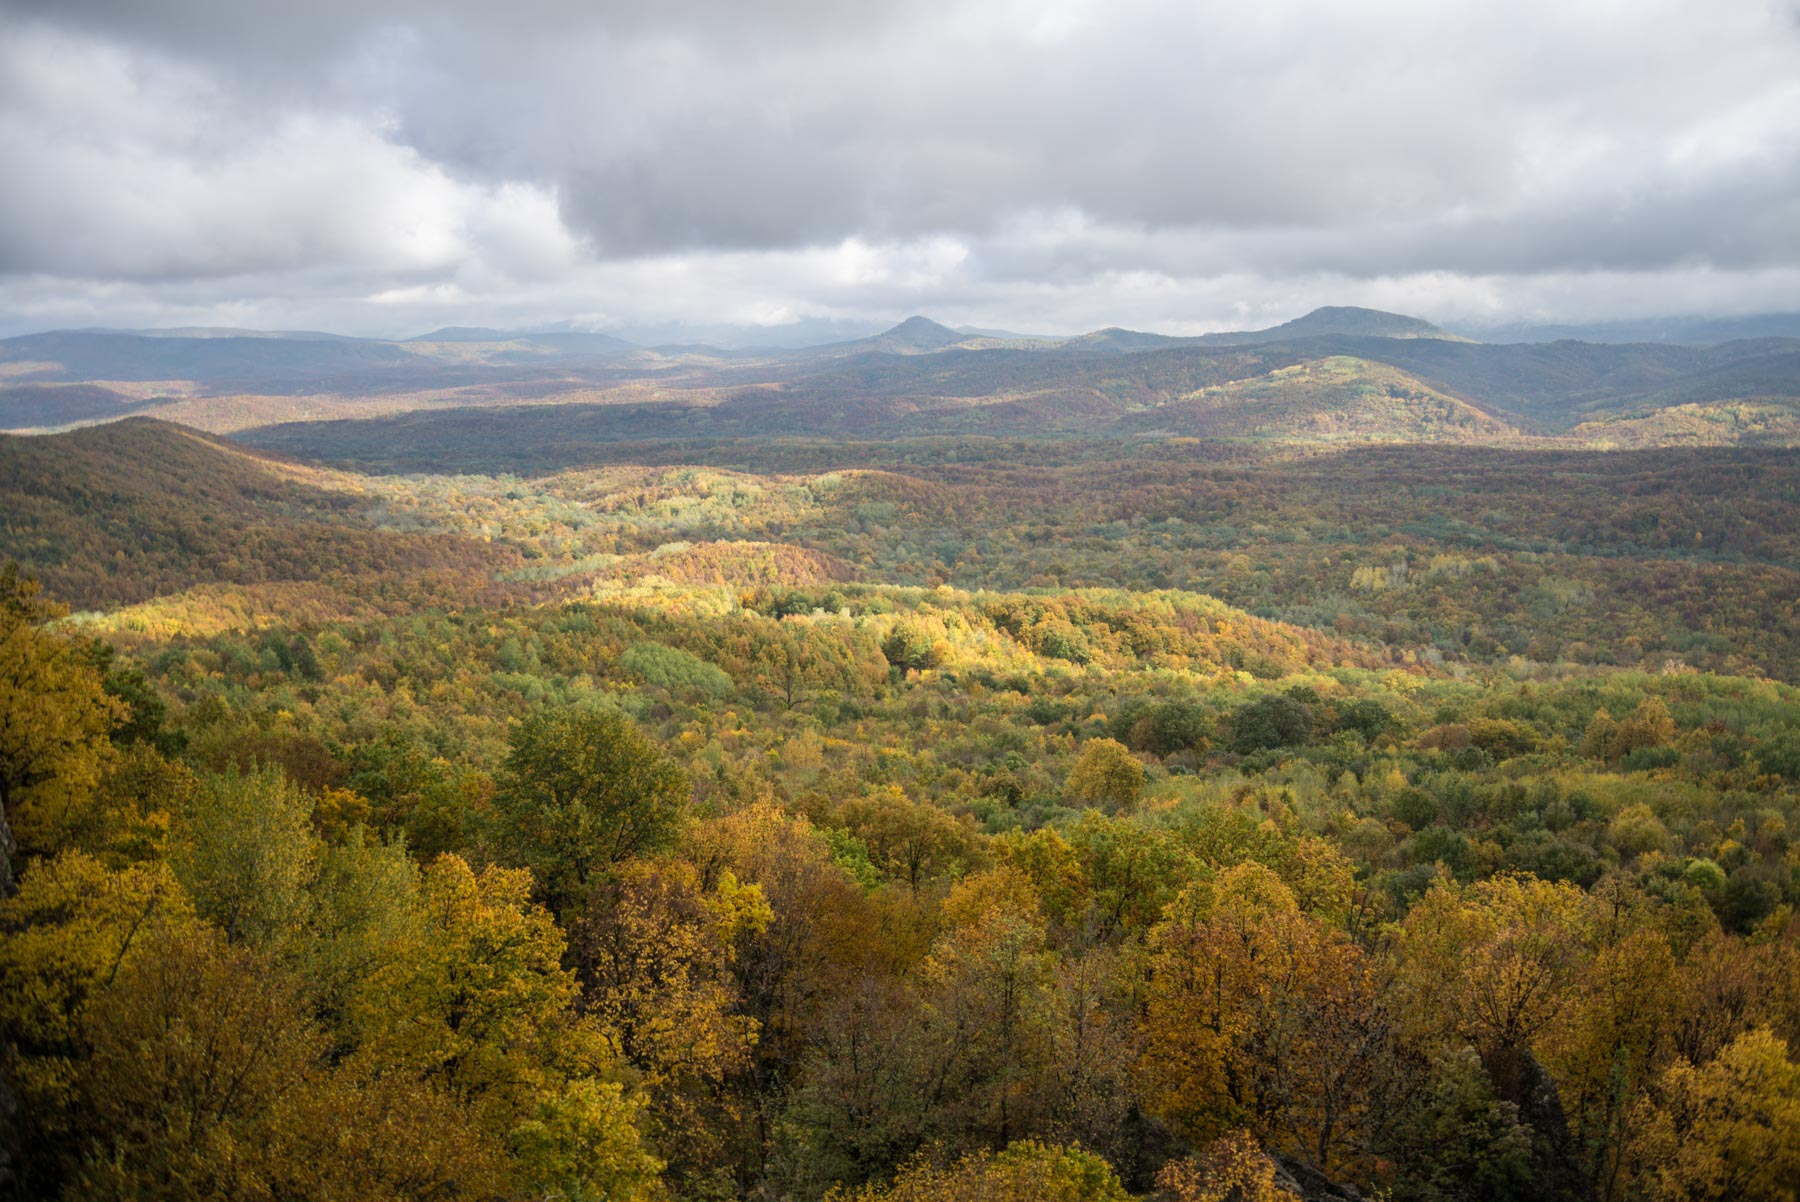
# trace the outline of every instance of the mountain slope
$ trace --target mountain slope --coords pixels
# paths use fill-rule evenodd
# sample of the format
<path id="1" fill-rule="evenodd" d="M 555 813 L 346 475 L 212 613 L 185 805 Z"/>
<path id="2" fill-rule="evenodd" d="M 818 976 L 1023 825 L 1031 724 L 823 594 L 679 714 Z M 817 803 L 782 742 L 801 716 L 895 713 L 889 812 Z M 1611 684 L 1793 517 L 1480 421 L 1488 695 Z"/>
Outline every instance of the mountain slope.
<path id="1" fill-rule="evenodd" d="M 1569 342 L 1501 345 L 1450 342 L 1430 339 L 1376 339 L 1335 336 L 1284 344 L 1307 354 L 1347 354 L 1390 364 L 1448 393 L 1481 402 L 1485 408 L 1511 415 L 1550 432 L 1565 431 L 1581 421 L 1666 406 L 1742 398 L 1800 396 L 1800 341 L 1773 339 L 1702 348 L 1654 344 L 1607 345 Z"/>
<path id="2" fill-rule="evenodd" d="M 1603 448 L 1683 447 L 1687 446 L 1800 447 L 1800 400 L 1777 399 L 1773 400 L 1734 400 L 1669 406 L 1641 415 L 1604 418 L 1581 423 L 1570 431 L 1570 437 Z"/>
<path id="3" fill-rule="evenodd" d="M 478 581 L 519 559 L 511 549 L 448 535 L 399 533 L 375 529 L 362 515 L 368 504 L 353 477 L 274 460 L 180 426 L 141 417 L 57 435 L 0 439 L 0 560 L 17 559 L 55 597 L 80 609 L 135 602 L 209 583 L 255 584 L 342 575 L 352 588 L 376 584 L 385 577 L 447 571 Z"/>
<path id="4" fill-rule="evenodd" d="M 147 402 L 108 388 L 86 383 L 37 383 L 6 386 L 0 384 L 0 431 L 51 428 L 79 423 L 114 419 L 127 415 Z"/>
<path id="5" fill-rule="evenodd" d="M 1334 357 L 1278 369 L 1264 376 L 1212 386 L 1149 411 L 1124 417 L 1117 425 L 1121 431 L 1302 443 L 1384 442 L 1433 443 L 1503 442 L 1518 437 L 1518 430 L 1463 401 L 1440 392 L 1391 367 L 1349 357 Z"/>
<path id="6" fill-rule="evenodd" d="M 879 349 L 909 350 L 916 352 L 934 351 L 957 345 L 967 340 L 968 336 L 923 317 L 914 315 L 871 341 L 880 344 Z"/>

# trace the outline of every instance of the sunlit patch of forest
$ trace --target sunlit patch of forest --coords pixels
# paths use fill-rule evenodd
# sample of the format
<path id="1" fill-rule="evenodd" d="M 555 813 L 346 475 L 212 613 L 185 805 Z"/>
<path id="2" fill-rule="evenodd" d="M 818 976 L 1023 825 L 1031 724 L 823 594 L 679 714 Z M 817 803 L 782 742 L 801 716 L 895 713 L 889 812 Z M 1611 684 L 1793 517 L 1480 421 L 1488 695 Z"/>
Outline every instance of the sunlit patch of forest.
<path id="1" fill-rule="evenodd" d="M 21 1196 L 80 1198 L 1035 1200 L 1791 1198 L 1800 1168 L 1800 466 L 1792 452 L 1739 446 L 1607 451 L 1459 446 L 1484 415 L 1363 363 L 1304 368 L 1345 414 L 1396 409 L 1447 433 L 1439 445 L 1278 447 L 1171 437 L 683 440 L 529 445 L 464 440 L 419 472 L 426 446 L 377 438 L 322 468 L 144 420 L 0 445 L 0 990 L 4 1166 Z M 1256 384 L 1199 381 L 1164 424 L 1259 403 Z"/>

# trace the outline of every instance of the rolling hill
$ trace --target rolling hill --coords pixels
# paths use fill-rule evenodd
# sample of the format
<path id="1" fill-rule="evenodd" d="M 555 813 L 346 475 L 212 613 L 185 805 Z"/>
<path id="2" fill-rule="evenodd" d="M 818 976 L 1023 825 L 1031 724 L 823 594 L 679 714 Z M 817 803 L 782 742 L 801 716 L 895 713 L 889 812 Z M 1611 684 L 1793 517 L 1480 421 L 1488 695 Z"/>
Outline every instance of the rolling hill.
<path id="1" fill-rule="evenodd" d="M 273 459 L 184 427 L 146 419 L 129 419 L 65 434 L 36 437 L 0 436 L 0 561 L 12 559 L 41 580 L 51 595 L 81 609 L 128 604 L 210 583 L 253 585 L 336 577 L 352 590 L 378 588 L 382 580 L 442 573 L 478 584 L 495 571 L 516 566 L 520 557 L 509 547 L 436 533 L 404 534 L 378 529 L 366 515 L 370 500 L 351 476 Z"/>
<path id="2" fill-rule="evenodd" d="M 1792 399 L 1749 399 L 1669 406 L 1640 415 L 1621 416 L 1585 422 L 1572 429 L 1571 435 L 1596 446 L 1627 448 L 1701 446 L 1791 447 L 1800 445 L 1800 403 Z"/>
<path id="3" fill-rule="evenodd" d="M 1277 369 L 1264 376 L 1208 387 L 1159 407 L 1119 419 L 1117 429 L 1130 432 L 1316 444 L 1351 442 L 1498 442 L 1518 438 L 1519 430 L 1463 401 L 1440 392 L 1391 367 L 1345 356 L 1337 356 Z"/>
<path id="4" fill-rule="evenodd" d="M 1586 420 L 1666 406 L 1745 397 L 1800 396 L 1800 340 L 1772 339 L 1701 348 L 1654 344 L 1611 345 L 1569 342 L 1495 345 L 1441 341 L 1329 337 L 1286 344 L 1301 353 L 1355 355 L 1398 367 L 1435 387 L 1551 433 L 1565 431 Z"/>

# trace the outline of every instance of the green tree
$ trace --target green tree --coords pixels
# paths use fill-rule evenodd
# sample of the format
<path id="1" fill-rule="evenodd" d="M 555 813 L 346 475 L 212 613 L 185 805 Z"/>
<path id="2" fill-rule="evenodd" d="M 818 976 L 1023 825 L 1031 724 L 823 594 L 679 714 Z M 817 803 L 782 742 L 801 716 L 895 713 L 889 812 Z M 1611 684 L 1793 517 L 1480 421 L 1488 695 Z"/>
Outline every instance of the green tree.
<path id="1" fill-rule="evenodd" d="M 1233 749 L 1246 754 L 1256 751 L 1303 744 L 1312 736 L 1314 718 L 1311 707 L 1287 695 L 1272 695 L 1251 703 L 1236 711 L 1232 719 Z"/>
<path id="2" fill-rule="evenodd" d="M 1205 711 L 1193 702 L 1172 700 L 1157 704 L 1133 722 L 1129 730 L 1129 743 L 1135 748 L 1150 751 L 1160 756 L 1168 756 L 1187 749 L 1204 747 L 1209 733 L 1209 724 Z"/>
<path id="3" fill-rule="evenodd" d="M 765 643 L 758 652 L 756 662 L 756 679 L 759 686 L 788 709 L 792 709 L 814 683 L 818 674 L 817 656 L 813 654 L 806 641 L 797 634 L 785 623 L 779 636 Z"/>
<path id="4" fill-rule="evenodd" d="M 511 1144 L 521 1180 L 544 1202 L 626 1202 L 661 1197 L 660 1176 L 663 1165 L 643 1147 L 634 1124 L 641 1104 L 627 1097 L 619 1084 L 581 1077 L 541 1099 L 535 1112 L 512 1131 Z"/>
<path id="5" fill-rule="evenodd" d="M 896 786 L 885 786 L 844 804 L 837 814 L 840 825 L 865 843 L 871 860 L 892 879 L 905 881 L 914 894 L 930 879 L 970 865 L 980 857 L 981 849 L 977 835 L 969 823 L 934 805 L 913 800 Z"/>
<path id="6" fill-rule="evenodd" d="M 341 843 L 323 847 L 310 893 L 305 936 L 297 949 L 298 968 L 311 985 L 315 1010 L 330 1026 L 348 1028 L 348 1006 L 360 983 L 387 964 L 398 950 L 416 938 L 421 921 L 420 870 L 402 843 L 382 843 L 371 838 L 362 827 L 353 827 Z"/>
<path id="7" fill-rule="evenodd" d="M 575 976 L 563 966 L 565 939 L 548 912 L 532 901 L 529 872 L 492 866 L 478 875 L 460 857 L 443 855 L 423 872 L 417 925 L 399 938 L 350 1000 L 351 1025 L 363 1038 L 347 1064 L 376 1080 L 392 1075 L 447 1098 L 488 1139 L 511 1150 L 514 1174 L 547 1199 L 638 1198 L 661 1167 L 642 1146 L 635 1122 L 641 1103 L 604 1078 L 617 1068 L 612 1044 L 594 1022 L 577 1014 Z"/>
<path id="8" fill-rule="evenodd" d="M 907 625 L 896 625 L 880 645 L 880 649 L 896 678 L 902 678 L 910 671 L 922 671 L 938 666 L 942 661 L 942 651 L 939 645 L 933 642 L 927 633 Z"/>
<path id="9" fill-rule="evenodd" d="M 634 644 L 620 657 L 619 666 L 652 686 L 677 691 L 685 690 L 715 700 L 724 697 L 735 686 L 732 678 L 713 663 L 679 649 L 648 641 Z"/>
<path id="10" fill-rule="evenodd" d="M 316 873 L 320 845 L 311 825 L 312 801 L 275 767 L 260 767 L 244 775 L 233 769 L 205 781 L 172 823 L 170 861 L 201 915 L 218 924 L 231 941 L 274 947 L 299 931 L 307 919 L 310 900 L 308 892 Z"/>
<path id="11" fill-rule="evenodd" d="M 1193 859 L 1178 842 L 1136 820 L 1087 811 L 1069 833 L 1068 843 L 1085 884 L 1091 915 L 1101 929 L 1118 937 L 1146 930 L 1160 919 L 1164 908 L 1195 874 Z"/>
<path id="12" fill-rule="evenodd" d="M 532 714 L 513 733 L 495 799 L 500 847 L 512 861 L 530 867 L 547 902 L 559 914 L 579 904 L 596 877 L 625 860 L 667 847 L 677 831 L 690 790 L 684 773 L 622 715 L 606 709 L 544 710 Z"/>

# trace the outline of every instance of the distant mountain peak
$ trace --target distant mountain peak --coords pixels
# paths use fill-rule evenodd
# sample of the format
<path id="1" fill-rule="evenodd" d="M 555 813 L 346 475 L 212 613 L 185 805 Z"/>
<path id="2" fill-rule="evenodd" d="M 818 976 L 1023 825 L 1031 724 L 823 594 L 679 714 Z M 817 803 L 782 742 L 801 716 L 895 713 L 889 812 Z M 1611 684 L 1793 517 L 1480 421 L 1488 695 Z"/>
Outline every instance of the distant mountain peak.
<path id="1" fill-rule="evenodd" d="M 970 335 L 954 330 L 923 316 L 914 315 L 887 330 L 869 337 L 812 348 L 804 353 L 816 356 L 837 357 L 866 353 L 909 355 L 927 354 L 966 345 L 972 340 Z"/>
<path id="2" fill-rule="evenodd" d="M 921 315 L 913 315 L 878 337 L 884 339 L 898 340 L 922 348 L 935 348 L 952 345 L 966 340 L 967 336 Z"/>
<path id="3" fill-rule="evenodd" d="M 1331 334 L 1396 338 L 1426 338 L 1453 339 L 1457 337 L 1423 319 L 1374 309 L 1352 306 L 1323 306 L 1293 320 L 1260 333 L 1301 336 L 1313 334 Z"/>

